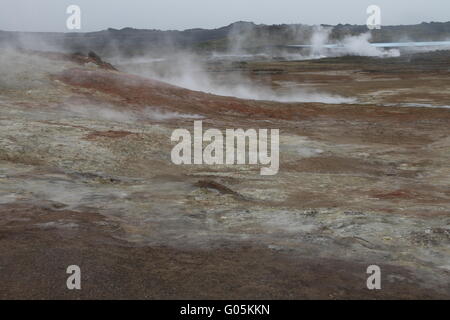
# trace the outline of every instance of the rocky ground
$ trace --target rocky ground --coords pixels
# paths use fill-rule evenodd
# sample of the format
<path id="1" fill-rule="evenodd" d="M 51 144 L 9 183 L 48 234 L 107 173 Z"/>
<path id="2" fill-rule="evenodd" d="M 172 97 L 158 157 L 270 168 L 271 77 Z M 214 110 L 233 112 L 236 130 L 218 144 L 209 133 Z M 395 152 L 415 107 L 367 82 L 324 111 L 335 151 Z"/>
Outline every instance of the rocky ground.
<path id="1" fill-rule="evenodd" d="M 217 74 L 237 72 L 281 90 L 287 85 L 352 99 L 353 103 L 287 103 L 239 99 L 192 91 L 117 70 L 94 55 L 87 57 L 31 52 L 18 52 L 4 49 L 0 58 L 0 298 L 58 298 L 251 299 L 439 298 L 450 299 L 450 53 L 433 53 L 390 59 L 366 58 L 342 58 L 301 61 L 250 62 L 233 67 L 213 65 Z M 258 166 L 242 165 L 215 166 L 195 165 L 175 166 L 171 161 L 171 132 L 177 128 L 193 129 L 193 120 L 200 120 L 205 128 L 280 128 L 280 172 L 274 176 L 260 176 Z M 73 264 L 80 265 L 82 272 L 82 291 L 69 291 L 66 287 L 66 267 Z M 366 288 L 366 268 L 374 263 L 382 269 L 382 290 L 371 291 Z"/>

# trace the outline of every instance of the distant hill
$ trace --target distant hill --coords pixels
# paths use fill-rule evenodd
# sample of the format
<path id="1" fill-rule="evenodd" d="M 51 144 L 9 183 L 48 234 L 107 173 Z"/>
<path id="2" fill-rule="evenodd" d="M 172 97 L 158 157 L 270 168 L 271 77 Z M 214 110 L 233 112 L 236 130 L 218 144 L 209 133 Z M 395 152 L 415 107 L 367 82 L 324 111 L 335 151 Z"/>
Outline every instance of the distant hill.
<path id="1" fill-rule="evenodd" d="M 190 29 L 182 31 L 171 30 L 167 31 L 126 28 L 120 30 L 111 28 L 103 31 L 86 33 L 46 33 L 12 32 L 0 31 L 0 43 L 8 43 L 16 46 L 29 47 L 42 50 L 59 50 L 85 53 L 92 50 L 103 56 L 109 56 L 119 54 L 126 56 L 136 56 L 146 53 L 163 54 L 174 49 L 182 49 L 200 52 L 219 51 L 241 48 L 250 49 L 264 46 L 309 43 L 312 35 L 317 27 L 299 24 L 265 25 L 257 25 L 251 22 L 244 22 L 240 21 L 218 29 Z M 450 39 L 450 22 L 432 22 L 415 25 L 395 26 L 383 26 L 381 30 L 372 31 L 372 42 L 411 41 L 423 41 L 446 40 Z M 358 25 L 339 24 L 335 26 L 323 25 L 323 27 L 331 29 L 330 38 L 333 42 L 349 35 L 357 35 L 369 31 L 366 26 Z"/>

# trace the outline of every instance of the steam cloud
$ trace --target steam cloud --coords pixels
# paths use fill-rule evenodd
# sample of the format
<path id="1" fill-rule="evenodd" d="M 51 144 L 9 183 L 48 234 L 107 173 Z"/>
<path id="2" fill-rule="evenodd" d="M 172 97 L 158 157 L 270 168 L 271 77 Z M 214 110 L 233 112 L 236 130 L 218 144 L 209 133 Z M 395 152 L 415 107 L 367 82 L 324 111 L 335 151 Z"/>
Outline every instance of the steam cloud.
<path id="1" fill-rule="evenodd" d="M 303 88 L 299 86 L 286 86 L 280 91 L 267 84 L 257 83 L 249 77 L 237 71 L 224 73 L 219 76 L 209 71 L 205 61 L 235 61 L 266 60 L 275 57 L 290 60 L 298 60 L 317 59 L 327 57 L 350 55 L 378 57 L 395 57 L 401 55 L 397 49 L 387 50 L 371 46 L 369 42 L 371 35 L 367 33 L 356 36 L 347 36 L 340 42 L 337 50 L 330 50 L 325 45 L 332 43 L 330 39 L 332 28 L 313 27 L 309 41 L 312 49 L 305 53 L 294 53 L 285 51 L 269 52 L 265 51 L 255 52 L 246 48 L 252 45 L 261 45 L 261 39 L 269 39 L 268 35 L 260 35 L 252 24 L 244 24 L 232 30 L 229 36 L 229 46 L 227 52 L 214 52 L 208 57 L 202 57 L 186 52 L 173 55 L 167 55 L 164 59 L 147 56 L 124 61 L 116 60 L 122 70 L 152 78 L 192 90 L 226 96 L 255 100 L 266 100 L 282 102 L 315 102 L 333 104 L 354 103 L 355 99 L 333 95 L 316 90 Z M 296 41 L 305 41 L 306 34 L 305 30 L 293 26 L 291 32 L 292 39 Z"/>
<path id="2" fill-rule="evenodd" d="M 161 111 L 162 108 L 148 106 L 141 111 L 128 111 L 116 110 L 110 106 L 88 105 L 90 106 L 82 105 L 64 105 L 62 110 L 69 112 L 79 117 L 84 118 L 102 120 L 126 123 L 133 123 L 144 120 L 165 121 L 175 119 L 199 119 L 204 118 L 200 115 L 188 114 L 184 114 L 176 112 Z"/>
<path id="3" fill-rule="evenodd" d="M 263 100 L 283 102 L 287 103 L 292 102 L 347 103 L 353 103 L 355 100 L 351 98 L 342 97 L 310 90 L 303 88 L 288 87 L 277 91 L 273 89 L 266 84 L 260 84 L 238 72 L 229 72 L 221 76 L 213 77 L 199 57 L 187 53 L 174 56 L 162 63 L 154 62 L 153 58 L 149 58 L 148 63 L 143 62 L 141 57 L 138 62 L 134 64 L 132 60 L 120 67 L 125 71 L 160 80 L 174 85 L 192 90 L 204 92 L 223 96 L 227 96 L 253 100 Z"/>

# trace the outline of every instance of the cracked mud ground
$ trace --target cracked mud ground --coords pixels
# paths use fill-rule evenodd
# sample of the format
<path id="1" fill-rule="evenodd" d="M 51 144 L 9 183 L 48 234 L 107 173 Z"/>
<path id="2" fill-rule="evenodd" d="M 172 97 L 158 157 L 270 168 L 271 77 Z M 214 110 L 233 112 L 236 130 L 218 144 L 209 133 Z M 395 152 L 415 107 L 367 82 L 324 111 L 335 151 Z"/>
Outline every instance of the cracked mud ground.
<path id="1" fill-rule="evenodd" d="M 45 298 L 78 299 L 112 298 L 193 299 L 339 299 L 450 298 L 450 108 L 450 53 L 425 53 L 408 59 L 342 58 L 295 62 L 250 62 L 239 71 L 276 87 L 288 82 L 292 86 L 319 88 L 321 92 L 353 98 L 357 102 L 350 104 L 289 103 L 237 99 L 191 91 L 120 71 L 84 58 L 56 54 L 2 50 L 0 63 L 0 299 Z M 204 128 L 280 128 L 280 170 L 277 176 L 260 176 L 258 166 L 174 166 L 170 160 L 172 130 L 179 128 L 192 129 L 194 119 L 202 119 Z M 82 272 L 82 290 L 74 292 L 66 289 L 66 267 L 73 264 L 80 265 Z M 380 265 L 382 272 L 382 291 L 369 291 L 366 286 L 367 266 Z"/>

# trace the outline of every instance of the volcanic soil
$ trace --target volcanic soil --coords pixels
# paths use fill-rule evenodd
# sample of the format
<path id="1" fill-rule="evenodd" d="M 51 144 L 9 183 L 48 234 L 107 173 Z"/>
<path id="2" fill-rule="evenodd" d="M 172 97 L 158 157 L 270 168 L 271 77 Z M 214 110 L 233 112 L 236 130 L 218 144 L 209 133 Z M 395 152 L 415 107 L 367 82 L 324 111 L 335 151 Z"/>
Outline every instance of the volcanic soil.
<path id="1" fill-rule="evenodd" d="M 281 91 L 287 86 L 353 99 L 351 103 L 282 102 L 240 99 L 189 90 L 127 72 L 93 57 L 4 49 L 0 54 L 0 281 L 0 299 L 106 299 L 110 298 L 165 299 L 377 299 L 450 298 L 450 53 L 439 52 L 387 59 L 347 57 L 306 61 L 253 61 L 234 67 L 213 65 L 211 72 L 220 77 L 236 71 Z M 170 156 L 174 143 L 169 139 L 175 128 L 193 129 L 194 120 L 203 120 L 203 128 L 280 128 L 280 170 L 276 176 L 260 176 L 258 165 L 173 165 Z M 82 291 L 69 291 L 66 286 L 66 267 L 79 264 L 82 271 Z M 369 265 L 379 265 L 382 271 L 382 290 L 367 290 L 367 270 Z"/>

